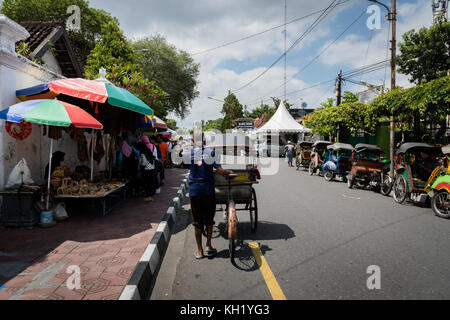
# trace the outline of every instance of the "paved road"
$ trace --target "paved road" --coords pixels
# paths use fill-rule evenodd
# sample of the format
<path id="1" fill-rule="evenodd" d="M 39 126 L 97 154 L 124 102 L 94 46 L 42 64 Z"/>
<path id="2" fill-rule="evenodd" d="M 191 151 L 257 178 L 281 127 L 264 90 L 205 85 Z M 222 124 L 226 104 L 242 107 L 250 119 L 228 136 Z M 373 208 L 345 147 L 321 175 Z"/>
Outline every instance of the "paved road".
<path id="1" fill-rule="evenodd" d="M 345 184 L 340 182 L 326 182 L 323 178 L 287 167 L 284 161 L 280 159 L 280 169 L 277 175 L 263 177 L 261 184 L 256 187 L 258 198 L 260 224 L 256 233 L 252 234 L 248 225 L 249 217 L 246 211 L 241 213 L 239 234 L 244 243 L 239 249 L 235 267 L 230 262 L 228 256 L 228 241 L 221 237 L 213 241 L 219 252 L 215 259 L 198 261 L 194 260 L 195 242 L 187 214 L 178 223 L 178 231 L 172 238 L 151 299 L 197 299 L 201 300 L 218 299 L 273 299 L 248 244 L 253 241 L 257 242 L 284 295 L 289 299 L 449 299 L 450 292 L 450 221 L 435 217 L 431 209 L 409 205 L 398 205 L 390 198 L 365 190 L 349 190 Z M 373 265 L 379 266 L 381 273 L 381 290 L 369 290 L 366 285 L 368 277 L 367 268 Z M 222 222 L 221 214 L 217 214 L 215 222 Z"/>

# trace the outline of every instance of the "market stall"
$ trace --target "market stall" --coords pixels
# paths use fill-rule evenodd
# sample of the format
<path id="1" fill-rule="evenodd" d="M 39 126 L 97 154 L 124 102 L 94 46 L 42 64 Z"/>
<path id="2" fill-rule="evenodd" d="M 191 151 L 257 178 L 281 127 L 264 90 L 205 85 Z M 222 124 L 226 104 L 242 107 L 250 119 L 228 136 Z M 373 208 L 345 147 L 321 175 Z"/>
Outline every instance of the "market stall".
<path id="1" fill-rule="evenodd" d="M 30 123 L 44 124 L 42 130 L 44 136 L 50 137 L 50 157 L 46 182 L 46 186 L 42 185 L 38 186 L 46 196 L 45 201 L 41 201 L 41 210 L 52 209 L 52 202 L 88 200 L 98 203 L 104 216 L 117 204 L 117 200 L 111 205 L 109 200 L 115 198 L 122 202 L 126 197 L 126 193 L 130 180 L 117 168 L 119 161 L 118 155 L 122 156 L 122 145 L 130 145 L 140 136 L 136 133 L 136 118 L 146 116 L 153 122 L 153 110 L 138 98 L 126 90 L 115 86 L 108 82 L 80 79 L 63 79 L 21 90 L 16 92 L 17 97 L 24 102 L 2 111 L 0 118 L 7 120 L 6 127 L 10 134 L 20 141 L 28 137 Z M 69 137 L 75 142 L 70 142 L 77 150 L 75 157 L 71 150 L 70 164 L 53 166 L 52 161 L 54 141 L 58 140 L 66 142 Z M 36 117 L 24 116 L 29 107 L 44 102 L 53 104 L 48 109 L 46 114 L 35 112 L 40 117 L 51 117 L 43 121 L 34 121 Z M 72 107 L 65 108 L 70 122 L 65 122 L 55 118 L 55 104 Z M 89 125 L 72 120 L 80 120 L 76 116 L 81 115 L 86 119 L 95 121 L 96 125 Z M 9 195 L 12 190 L 5 190 Z M 77 109 L 77 113 L 72 112 Z M 23 183 L 20 188 L 24 188 Z"/>

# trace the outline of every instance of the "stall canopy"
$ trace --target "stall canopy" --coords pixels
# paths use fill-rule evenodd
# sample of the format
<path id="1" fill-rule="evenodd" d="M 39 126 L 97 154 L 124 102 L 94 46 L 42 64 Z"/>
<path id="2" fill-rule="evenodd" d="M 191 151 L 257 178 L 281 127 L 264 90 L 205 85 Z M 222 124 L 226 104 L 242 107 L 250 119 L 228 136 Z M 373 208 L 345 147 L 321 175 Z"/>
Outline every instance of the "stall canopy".
<path id="1" fill-rule="evenodd" d="M 153 110 L 146 104 L 130 92 L 122 88 L 113 85 L 109 83 L 93 80 L 88 80 L 80 78 L 72 78 L 53 81 L 17 91 L 16 96 L 22 101 L 41 99 L 52 99 L 62 95 L 78 98 L 97 103 L 107 103 L 113 106 L 122 108 L 151 117 L 153 116 Z"/>
<path id="2" fill-rule="evenodd" d="M 296 121 L 291 115 L 288 111 L 283 103 L 281 103 L 277 111 L 271 119 L 262 127 L 255 131 L 257 133 L 307 133 L 311 132 L 311 130 L 303 126 Z"/>
<path id="3" fill-rule="evenodd" d="M 158 131 L 167 131 L 168 129 L 167 124 L 162 120 L 159 117 L 155 116 L 149 117 L 151 116 L 144 116 L 144 123 L 142 123 L 141 128 L 146 129 L 155 129 Z"/>

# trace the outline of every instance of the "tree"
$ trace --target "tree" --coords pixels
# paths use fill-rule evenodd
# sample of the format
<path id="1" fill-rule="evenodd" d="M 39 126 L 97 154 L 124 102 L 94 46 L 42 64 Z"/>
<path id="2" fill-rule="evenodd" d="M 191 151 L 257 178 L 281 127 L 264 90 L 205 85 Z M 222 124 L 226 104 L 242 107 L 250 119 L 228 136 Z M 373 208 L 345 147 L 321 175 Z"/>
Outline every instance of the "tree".
<path id="1" fill-rule="evenodd" d="M 263 114 L 268 113 L 273 115 L 275 112 L 275 108 L 271 107 L 267 104 L 263 104 L 247 114 L 246 116 L 254 119 L 259 118 L 263 115 Z"/>
<path id="2" fill-rule="evenodd" d="M 359 99 L 357 95 L 351 92 L 345 90 L 343 98 L 343 103 L 359 102 Z"/>
<path id="3" fill-rule="evenodd" d="M 134 50 L 149 50 L 136 55 L 135 62 L 143 70 L 146 77 L 154 80 L 159 87 L 169 94 L 167 102 L 169 111 L 174 112 L 183 119 L 188 113 L 193 101 L 200 94 L 197 90 L 199 71 L 200 65 L 194 62 L 189 54 L 167 43 L 166 39 L 159 35 L 145 38 L 132 43 Z"/>
<path id="4" fill-rule="evenodd" d="M 224 133 L 224 128 L 226 128 L 226 125 L 224 125 L 224 119 L 217 119 L 215 120 L 209 120 L 205 122 L 203 122 L 203 130 L 204 132 L 212 130 L 216 130 L 221 132 Z"/>
<path id="5" fill-rule="evenodd" d="M 166 121 L 165 121 L 169 129 L 176 130 L 178 129 L 176 120 L 172 119 L 166 119 Z"/>
<path id="6" fill-rule="evenodd" d="M 243 111 L 243 107 L 242 105 L 234 94 L 231 94 L 225 98 L 222 110 L 221 112 L 224 116 L 224 120 L 223 127 L 225 128 L 229 128 L 229 120 L 230 118 L 229 109 L 231 113 L 231 119 L 232 125 L 233 127 L 233 120 L 240 119 L 238 118 L 243 118 L 244 115 Z"/>
<path id="7" fill-rule="evenodd" d="M 113 17 L 106 11 L 89 7 L 89 2 L 85 0 L 4 0 L 0 12 L 17 22 L 28 21 L 56 21 L 65 23 L 67 19 L 71 16 L 71 13 L 67 13 L 67 8 L 72 5 L 76 5 L 80 8 L 81 20 L 81 31 L 68 31 L 68 35 L 78 61 L 83 70 L 88 55 L 95 46 L 97 40 L 103 33 L 103 26 L 109 23 L 119 24 L 117 18 Z"/>
<path id="8" fill-rule="evenodd" d="M 410 81 L 417 84 L 425 80 L 425 82 L 445 76 L 450 68 L 450 22 L 442 22 L 432 26 L 428 29 L 423 27 L 416 33 L 414 29 L 407 32 L 403 35 L 403 43 L 398 44 L 401 53 L 397 58 L 400 72 L 410 76 Z"/>
<path id="9" fill-rule="evenodd" d="M 331 98 L 328 98 L 326 102 L 322 102 L 321 105 L 321 106 L 325 108 L 328 107 L 334 106 L 335 102 L 335 99 Z"/>
<path id="10" fill-rule="evenodd" d="M 134 94 L 152 108 L 159 117 L 164 118 L 168 115 L 166 103 L 167 94 L 156 85 L 155 82 L 145 78 L 137 65 L 133 63 L 135 53 L 116 23 L 109 23 L 105 28 L 103 36 L 91 52 L 88 58 L 85 70 L 85 77 L 88 79 L 94 79 L 98 78 L 99 69 L 103 67 L 107 70 L 107 79 L 117 86 L 127 89 Z"/>

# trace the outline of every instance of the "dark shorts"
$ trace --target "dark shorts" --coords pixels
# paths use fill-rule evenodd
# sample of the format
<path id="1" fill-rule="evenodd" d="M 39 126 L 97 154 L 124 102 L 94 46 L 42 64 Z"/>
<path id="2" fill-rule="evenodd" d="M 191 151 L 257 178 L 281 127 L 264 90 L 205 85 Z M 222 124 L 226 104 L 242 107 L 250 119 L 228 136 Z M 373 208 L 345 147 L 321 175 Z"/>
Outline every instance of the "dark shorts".
<path id="1" fill-rule="evenodd" d="M 216 210 L 216 206 L 215 195 L 208 196 L 204 195 L 205 196 L 198 196 L 190 197 L 191 210 L 193 221 L 193 225 L 197 228 L 203 229 L 203 227 L 214 226 L 215 222 L 214 223 L 214 218 Z"/>

